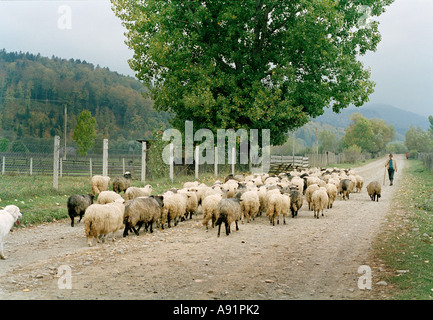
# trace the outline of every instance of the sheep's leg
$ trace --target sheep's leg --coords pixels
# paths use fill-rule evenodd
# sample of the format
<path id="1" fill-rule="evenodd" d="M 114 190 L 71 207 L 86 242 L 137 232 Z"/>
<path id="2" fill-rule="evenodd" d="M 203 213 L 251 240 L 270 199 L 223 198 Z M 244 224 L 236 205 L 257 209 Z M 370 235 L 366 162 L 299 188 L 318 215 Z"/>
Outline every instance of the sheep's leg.
<path id="1" fill-rule="evenodd" d="M 218 226 L 218 232 L 217 237 L 220 237 L 220 233 L 221 225 L 220 223 Z"/>
<path id="2" fill-rule="evenodd" d="M 127 225 L 125 225 L 125 228 L 123 233 L 123 237 L 126 237 L 128 234 L 129 230 L 129 226 Z"/>
<path id="3" fill-rule="evenodd" d="M 225 223 L 226 233 L 227 237 L 230 233 L 230 226 L 226 221 Z"/>
<path id="4" fill-rule="evenodd" d="M 236 229 L 236 231 L 239 231 L 238 222 L 239 221 L 235 221 Z"/>
<path id="5" fill-rule="evenodd" d="M 3 241 L 0 241 L 0 259 L 2 260 L 6 260 L 6 256 L 4 254 L 4 246 Z"/>
<path id="6" fill-rule="evenodd" d="M 131 227 L 134 233 L 138 236 L 139 234 L 139 232 L 138 232 L 141 226 L 141 224 L 138 229 L 136 229 L 133 227 Z"/>

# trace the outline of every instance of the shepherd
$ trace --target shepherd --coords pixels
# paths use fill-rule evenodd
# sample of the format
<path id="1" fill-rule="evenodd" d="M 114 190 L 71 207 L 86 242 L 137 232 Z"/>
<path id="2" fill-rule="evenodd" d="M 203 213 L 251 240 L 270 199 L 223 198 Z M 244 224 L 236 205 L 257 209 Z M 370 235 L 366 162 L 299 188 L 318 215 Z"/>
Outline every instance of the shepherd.
<path id="1" fill-rule="evenodd" d="M 384 168 L 388 168 L 388 173 L 390 182 L 390 186 L 394 185 L 393 184 L 394 174 L 394 172 L 397 172 L 397 164 L 392 154 L 389 154 L 389 158 L 386 163 Z"/>

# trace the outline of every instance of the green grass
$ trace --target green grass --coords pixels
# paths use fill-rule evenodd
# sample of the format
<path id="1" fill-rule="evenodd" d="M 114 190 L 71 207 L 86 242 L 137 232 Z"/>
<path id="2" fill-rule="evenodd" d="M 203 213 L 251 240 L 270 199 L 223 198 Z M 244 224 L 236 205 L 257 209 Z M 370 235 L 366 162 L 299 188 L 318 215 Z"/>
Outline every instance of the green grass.
<path id="1" fill-rule="evenodd" d="M 23 227 L 67 218 L 69 219 L 66 203 L 70 195 L 77 194 L 85 194 L 91 192 L 90 181 L 90 177 L 75 177 L 67 176 L 59 178 L 59 187 L 57 191 L 52 187 L 52 176 L 0 175 L 0 210 L 8 205 L 17 205 L 23 214 L 23 218 L 19 221 Z M 195 181 L 195 176 L 176 176 L 172 184 L 171 179 L 163 178 L 146 181 L 146 184 L 151 184 L 153 188 L 153 194 L 159 194 L 171 188 L 181 188 L 186 181 Z M 198 181 L 208 184 L 212 184 L 216 179 L 224 180 L 225 174 L 215 177 L 213 173 L 200 174 Z M 137 180 L 132 180 L 132 186 L 143 186 L 141 182 Z"/>
<path id="2" fill-rule="evenodd" d="M 409 160 L 403 172 L 403 183 L 396 194 L 395 211 L 389 218 L 387 230 L 381 235 L 377 245 L 378 258 L 384 261 L 387 267 L 392 271 L 386 281 L 394 287 L 393 298 L 399 300 L 429 300 L 433 299 L 433 174 L 424 167 L 421 161 L 415 160 Z M 397 270 L 409 270 L 403 274 Z"/>
<path id="3" fill-rule="evenodd" d="M 373 159 L 364 160 L 360 160 L 354 163 L 344 163 L 334 164 L 330 164 L 329 167 L 335 167 L 341 169 L 349 169 L 363 166 L 367 164 L 375 161 L 379 159 L 380 158 L 371 158 Z"/>

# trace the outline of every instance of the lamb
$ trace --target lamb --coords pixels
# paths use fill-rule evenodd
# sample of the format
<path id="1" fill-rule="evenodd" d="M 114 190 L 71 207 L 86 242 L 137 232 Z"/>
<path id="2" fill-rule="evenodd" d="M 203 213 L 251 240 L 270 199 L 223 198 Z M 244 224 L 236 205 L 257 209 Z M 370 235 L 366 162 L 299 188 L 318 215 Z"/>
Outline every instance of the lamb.
<path id="1" fill-rule="evenodd" d="M 117 193 L 124 192 L 131 186 L 131 174 L 128 170 L 128 172 L 125 172 L 123 176 L 118 176 L 113 179 L 113 191 Z"/>
<path id="2" fill-rule="evenodd" d="M 328 199 L 329 199 L 327 208 L 329 209 L 332 208 L 334 202 L 337 197 L 338 193 L 338 189 L 337 188 L 334 184 L 329 183 L 325 185 L 326 191 L 327 189 Z"/>
<path id="3" fill-rule="evenodd" d="M 96 175 L 91 178 L 91 190 L 93 195 L 99 195 L 100 192 L 104 191 L 109 190 L 110 182 L 110 177 L 106 176 L 98 175 Z"/>
<path id="4" fill-rule="evenodd" d="M 97 242 L 104 241 L 107 234 L 112 234 L 112 241 L 115 241 L 115 233 L 123 228 L 124 212 L 125 211 L 124 200 L 121 198 L 112 203 L 104 204 L 93 204 L 88 207 L 85 212 L 84 222 L 85 226 L 85 233 L 87 237 L 89 246 L 92 246 L 93 238 L 97 238 Z"/>
<path id="5" fill-rule="evenodd" d="M 163 205 L 161 215 L 161 226 L 163 230 L 165 222 L 167 222 L 169 229 L 171 226 L 171 220 L 173 220 L 175 225 L 176 226 L 181 218 L 185 216 L 187 207 L 187 194 L 177 193 L 168 194 L 166 193 L 163 198 Z"/>
<path id="6" fill-rule="evenodd" d="M 143 188 L 135 187 L 130 187 L 125 191 L 124 196 L 125 201 L 131 200 L 138 197 L 142 197 L 147 196 L 148 198 L 151 194 L 153 190 L 152 186 L 151 185 L 147 185 Z"/>
<path id="7" fill-rule="evenodd" d="M 218 232 L 217 236 L 220 237 L 220 231 L 222 223 L 226 224 L 225 225 L 226 233 L 227 237 L 231 232 L 230 227 L 234 221 L 236 225 L 236 231 L 239 231 L 238 222 L 241 217 L 241 211 L 240 200 L 237 198 L 229 198 L 227 199 L 223 199 L 219 201 L 218 208 L 219 216 L 215 224 L 218 228 Z"/>
<path id="8" fill-rule="evenodd" d="M 215 194 L 207 197 L 203 199 L 202 206 L 203 218 L 202 223 L 205 227 L 206 225 L 206 230 L 208 230 L 208 223 L 211 219 L 212 221 L 212 229 L 215 225 L 215 223 L 219 216 L 218 205 L 221 199 L 222 199 L 222 195 L 220 194 Z"/>
<path id="9" fill-rule="evenodd" d="M 378 202 L 378 201 L 381 196 L 381 186 L 379 182 L 377 181 L 372 181 L 374 182 L 370 182 L 367 186 L 367 191 L 372 201 L 374 201 Z"/>
<path id="10" fill-rule="evenodd" d="M 286 225 L 285 218 L 289 212 L 290 206 L 290 198 L 288 195 L 274 192 L 270 194 L 268 198 L 267 209 L 266 213 L 270 220 L 270 222 L 274 227 L 275 223 L 275 219 L 277 220 L 277 224 L 279 224 L 279 216 L 283 214 L 283 221 Z"/>
<path id="11" fill-rule="evenodd" d="M 322 211 L 322 216 L 324 216 L 324 210 L 328 205 L 328 197 L 327 192 L 325 187 L 321 187 L 313 193 L 312 198 L 312 206 L 314 213 L 314 217 L 317 217 L 318 220 L 319 218 L 320 211 Z"/>
<path id="12" fill-rule="evenodd" d="M 72 195 L 68 198 L 67 203 L 68 213 L 71 220 L 71 227 L 74 227 L 74 218 L 78 216 L 79 216 L 79 221 L 77 222 L 81 222 L 83 216 L 86 210 L 89 206 L 93 204 L 94 196 L 93 194 L 89 194 L 85 195 Z"/>
<path id="13" fill-rule="evenodd" d="M 145 224 L 145 229 L 148 230 L 150 226 L 150 233 L 153 233 L 153 223 L 158 221 L 161 217 L 161 209 L 162 207 L 159 203 L 155 198 L 147 197 L 137 197 L 132 200 L 128 200 L 125 204 L 124 221 L 125 227 L 123 237 L 127 237 L 129 229 L 132 229 L 137 236 L 139 235 L 139 231 L 142 225 Z M 139 227 L 136 230 L 135 227 Z"/>
<path id="14" fill-rule="evenodd" d="M 305 192 L 306 200 L 308 204 L 308 209 L 310 210 L 312 209 L 311 205 L 312 201 L 312 194 L 317 190 L 320 188 L 318 184 L 313 184 L 309 186 L 308 186 Z"/>
<path id="15" fill-rule="evenodd" d="M 109 203 L 114 202 L 118 199 L 122 199 L 122 197 L 117 193 L 113 191 L 107 190 L 109 191 L 102 191 L 99 195 L 97 200 L 97 204 L 105 204 Z"/>
<path id="16" fill-rule="evenodd" d="M 259 196 L 257 191 L 246 191 L 240 196 L 241 214 L 242 223 L 243 221 L 245 216 L 249 224 L 251 217 L 253 221 L 258 214 L 260 209 L 260 201 Z"/>
<path id="17" fill-rule="evenodd" d="M 295 218 L 293 217 L 297 216 L 298 212 L 302 206 L 303 205 L 303 201 L 302 190 L 300 191 L 296 189 L 293 189 L 289 191 L 290 199 L 290 209 L 292 214 L 292 218 Z"/>

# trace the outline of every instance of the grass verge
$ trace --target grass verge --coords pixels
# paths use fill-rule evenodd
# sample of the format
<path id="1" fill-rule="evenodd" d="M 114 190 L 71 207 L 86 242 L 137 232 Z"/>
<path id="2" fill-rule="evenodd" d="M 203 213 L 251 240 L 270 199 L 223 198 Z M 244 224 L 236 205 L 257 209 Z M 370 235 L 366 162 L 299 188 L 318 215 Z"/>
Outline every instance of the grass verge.
<path id="1" fill-rule="evenodd" d="M 426 169 L 421 161 L 415 160 L 408 160 L 403 171 L 403 178 L 396 196 L 393 211 L 388 217 L 387 225 L 377 240 L 375 246 L 375 258 L 379 261 L 383 261 L 388 271 L 385 281 L 390 285 L 392 299 L 399 300 L 433 300 L 433 195 L 433 174 Z"/>
<path id="2" fill-rule="evenodd" d="M 4 175 L 0 177 L 0 210 L 9 205 L 17 205 L 24 215 L 20 221 L 22 227 L 69 218 L 67 211 L 67 201 L 70 195 L 91 193 L 90 178 L 86 177 L 75 177 L 65 176 L 59 178 L 59 187 L 57 192 L 52 186 L 52 176 L 46 176 Z M 153 189 L 153 194 L 159 194 L 171 188 L 181 188 L 186 181 L 195 181 L 194 176 L 179 176 L 174 178 L 173 184 L 170 179 L 162 178 L 145 182 L 152 185 Z M 215 178 L 213 173 L 201 174 L 199 181 L 209 185 L 218 179 L 224 181 L 225 174 Z M 143 186 L 141 182 L 137 180 L 133 180 L 131 185 L 139 187 Z"/>

